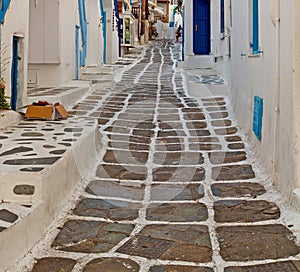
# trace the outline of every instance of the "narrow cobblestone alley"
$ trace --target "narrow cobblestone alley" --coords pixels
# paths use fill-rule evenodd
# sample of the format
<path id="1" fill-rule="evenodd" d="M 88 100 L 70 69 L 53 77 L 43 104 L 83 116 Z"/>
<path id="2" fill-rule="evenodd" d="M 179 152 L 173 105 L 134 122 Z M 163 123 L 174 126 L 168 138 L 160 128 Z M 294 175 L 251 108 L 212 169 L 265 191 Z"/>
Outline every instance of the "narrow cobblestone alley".
<path id="1" fill-rule="evenodd" d="M 166 40 L 154 42 L 146 49 L 144 57 L 124 73 L 120 81 L 110 88 L 95 90 L 74 109 L 74 113 L 82 118 L 97 118 L 102 136 L 102 144 L 96 173 L 91 173 L 84 191 L 80 191 L 80 197 L 61 225 L 56 225 L 47 236 L 30 255 L 31 261 L 23 271 L 40 272 L 60 271 L 69 272 L 130 272 L 139 271 L 162 272 L 170 271 L 187 272 L 259 272 L 293 272 L 300 271 L 299 251 L 291 224 L 287 226 L 282 218 L 282 211 L 277 203 L 271 201 L 269 187 L 261 183 L 255 172 L 244 141 L 230 112 L 227 97 L 192 98 L 185 92 L 183 75 L 176 65 L 180 55 L 179 45 Z"/>

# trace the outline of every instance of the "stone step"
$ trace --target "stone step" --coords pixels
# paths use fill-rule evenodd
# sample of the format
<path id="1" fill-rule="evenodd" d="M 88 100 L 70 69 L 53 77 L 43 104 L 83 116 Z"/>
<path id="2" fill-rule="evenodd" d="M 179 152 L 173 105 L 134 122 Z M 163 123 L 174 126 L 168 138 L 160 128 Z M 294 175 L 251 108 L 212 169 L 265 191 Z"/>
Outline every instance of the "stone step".
<path id="1" fill-rule="evenodd" d="M 55 121 L 22 121 L 12 127 L 8 127 L 1 133 L 0 176 L 0 198 L 3 202 L 0 206 L 0 257 L 0 267 L 4 271 L 14 264 L 16 260 L 22 257 L 42 236 L 51 222 L 58 214 L 71 194 L 83 177 L 88 175 L 87 171 L 95 161 L 101 145 L 101 139 L 96 120 L 89 118 L 81 118 L 71 117 L 65 120 Z M 30 126 L 35 132 L 26 132 Z M 5 132 L 10 132 L 9 137 L 5 138 Z"/>
<path id="2" fill-rule="evenodd" d="M 82 74 L 111 74 L 113 72 L 113 68 L 110 66 L 87 66 L 85 67 L 81 67 L 80 71 L 81 71 Z"/>
<path id="3" fill-rule="evenodd" d="M 85 82 L 79 86 L 74 85 L 70 86 L 66 86 L 48 89 L 42 92 L 34 92 L 34 89 L 32 89 L 28 96 L 27 101 L 28 105 L 39 100 L 45 100 L 49 102 L 49 103 L 53 103 L 60 102 L 67 110 L 71 109 L 72 106 L 82 99 L 82 97 L 86 95 L 90 90 L 90 85 Z M 27 110 L 23 107 L 23 111 Z"/>
<path id="4" fill-rule="evenodd" d="M 201 68 L 203 69 L 212 68 L 214 65 L 214 59 L 212 55 L 189 55 L 191 56 L 186 56 L 184 64 L 184 68 L 187 69 L 197 69 Z"/>

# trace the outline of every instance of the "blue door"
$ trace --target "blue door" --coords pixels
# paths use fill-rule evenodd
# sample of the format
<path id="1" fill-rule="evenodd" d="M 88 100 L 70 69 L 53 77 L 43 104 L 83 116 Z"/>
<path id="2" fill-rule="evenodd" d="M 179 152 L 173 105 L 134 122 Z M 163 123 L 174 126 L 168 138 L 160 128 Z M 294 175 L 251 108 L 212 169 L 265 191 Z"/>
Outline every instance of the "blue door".
<path id="1" fill-rule="evenodd" d="M 206 55 L 210 53 L 210 1 L 208 0 L 194 0 L 193 13 L 193 48 L 194 54 L 198 55 L 202 54 Z"/>
<path id="2" fill-rule="evenodd" d="M 10 105 L 12 110 L 16 110 L 17 99 L 18 81 L 18 63 L 19 59 L 18 52 L 18 44 L 19 40 L 18 37 L 13 36 L 13 45 L 12 49 L 13 53 L 12 58 L 11 79 L 11 96 Z"/>

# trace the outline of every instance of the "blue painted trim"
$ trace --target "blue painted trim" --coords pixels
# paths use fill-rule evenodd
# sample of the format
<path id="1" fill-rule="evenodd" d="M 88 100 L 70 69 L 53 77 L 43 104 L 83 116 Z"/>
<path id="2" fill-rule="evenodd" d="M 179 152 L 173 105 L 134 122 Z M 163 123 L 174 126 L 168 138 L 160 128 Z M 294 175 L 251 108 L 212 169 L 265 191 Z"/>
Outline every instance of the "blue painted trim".
<path id="1" fill-rule="evenodd" d="M 80 66 L 85 66 L 86 62 L 87 42 L 87 23 L 86 16 L 85 5 L 84 0 L 78 0 L 79 9 L 80 27 L 82 39 L 82 49 L 80 52 Z"/>
<path id="2" fill-rule="evenodd" d="M 223 33 L 225 32 L 225 13 L 224 4 L 224 0 L 220 0 L 220 32 Z"/>
<path id="3" fill-rule="evenodd" d="M 77 24 L 75 27 L 75 79 L 78 80 L 79 78 L 79 32 L 80 28 Z"/>
<path id="4" fill-rule="evenodd" d="M 0 1 L 2 1 L 2 8 L 0 10 L 0 20 L 1 24 L 3 23 L 5 15 L 10 4 L 11 0 L 1 0 Z"/>
<path id="5" fill-rule="evenodd" d="M 252 16 L 253 23 L 252 28 L 252 48 L 253 54 L 258 54 L 259 52 L 259 15 L 258 4 L 258 0 L 252 0 Z"/>
<path id="6" fill-rule="evenodd" d="M 102 18 L 102 22 L 103 42 L 104 46 L 103 51 L 103 63 L 106 64 L 106 60 L 107 44 L 106 27 L 106 11 L 104 10 L 103 1 L 104 0 L 99 0 L 100 6 L 100 10 Z"/>
<path id="7" fill-rule="evenodd" d="M 13 44 L 12 49 L 13 53 L 12 58 L 11 77 L 11 94 L 10 105 L 12 110 L 16 110 L 17 99 L 18 91 L 18 45 L 19 41 L 18 37 L 14 36 L 13 37 Z"/>
<path id="8" fill-rule="evenodd" d="M 103 28 L 104 42 L 103 57 L 103 63 L 106 64 L 106 60 L 107 48 L 107 34 L 106 19 L 107 21 L 106 16 L 106 11 L 103 11 Z"/>
<path id="9" fill-rule="evenodd" d="M 258 96 L 254 96 L 254 100 L 253 119 L 253 123 L 252 128 L 253 126 L 253 131 L 257 138 L 261 141 L 262 137 L 262 126 L 263 108 L 263 100 L 262 98 Z"/>
<path id="10" fill-rule="evenodd" d="M 118 30 L 118 34 L 119 50 L 119 57 L 121 57 L 121 30 L 120 19 L 118 9 L 118 1 L 116 0 L 114 0 L 115 12 L 115 13 L 117 20 Z M 131 4 L 131 1 L 130 2 Z"/>

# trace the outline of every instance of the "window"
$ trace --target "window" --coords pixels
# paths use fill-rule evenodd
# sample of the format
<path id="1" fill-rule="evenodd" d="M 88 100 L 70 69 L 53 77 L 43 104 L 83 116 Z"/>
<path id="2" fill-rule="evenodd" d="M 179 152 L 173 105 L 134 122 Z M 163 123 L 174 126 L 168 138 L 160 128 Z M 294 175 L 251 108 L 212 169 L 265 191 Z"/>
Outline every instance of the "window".
<path id="1" fill-rule="evenodd" d="M 250 0 L 250 36 L 251 34 L 250 41 L 250 46 L 252 49 L 252 53 L 255 54 L 259 54 L 259 4 L 258 0 Z"/>
<path id="2" fill-rule="evenodd" d="M 224 0 L 220 0 L 220 32 L 223 33 L 225 32 L 225 23 L 224 8 Z"/>

